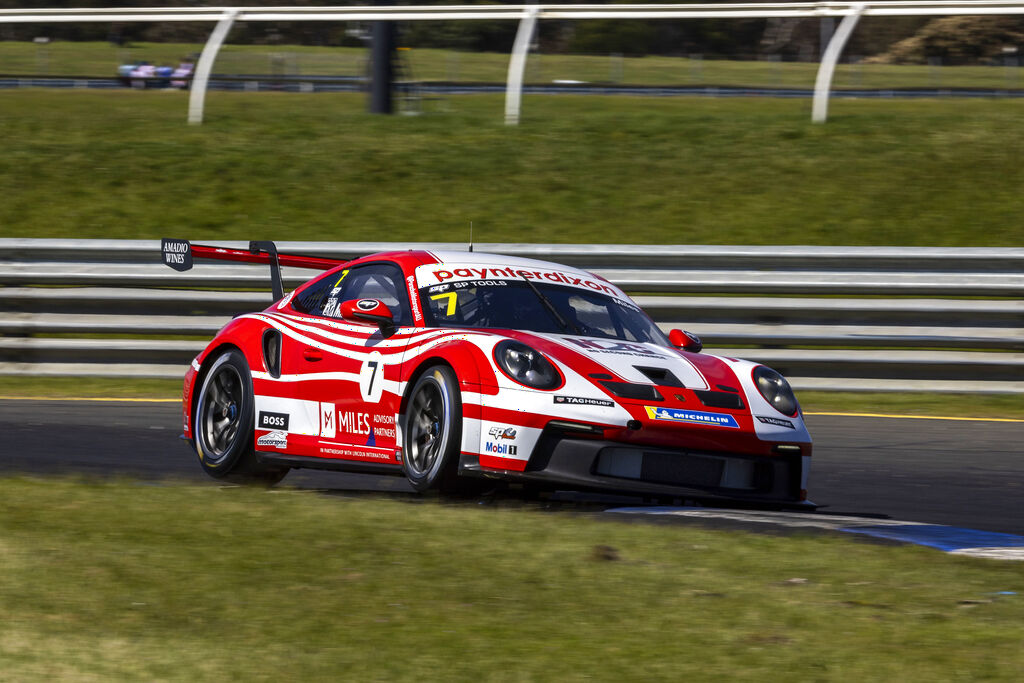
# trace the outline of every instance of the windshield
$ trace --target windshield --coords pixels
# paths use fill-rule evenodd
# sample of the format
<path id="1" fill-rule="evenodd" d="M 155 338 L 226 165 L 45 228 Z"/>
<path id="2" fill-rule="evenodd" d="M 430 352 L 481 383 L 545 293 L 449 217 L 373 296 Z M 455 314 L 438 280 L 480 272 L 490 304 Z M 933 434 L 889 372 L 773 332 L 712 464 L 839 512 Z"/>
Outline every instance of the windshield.
<path id="1" fill-rule="evenodd" d="M 583 290 L 578 287 L 555 285 L 543 282 L 507 279 L 483 280 L 456 282 L 425 286 L 419 290 L 428 325 L 440 327 L 516 329 L 543 333 L 572 334 L 670 346 L 665 336 L 642 310 L 630 302 L 600 293 Z"/>

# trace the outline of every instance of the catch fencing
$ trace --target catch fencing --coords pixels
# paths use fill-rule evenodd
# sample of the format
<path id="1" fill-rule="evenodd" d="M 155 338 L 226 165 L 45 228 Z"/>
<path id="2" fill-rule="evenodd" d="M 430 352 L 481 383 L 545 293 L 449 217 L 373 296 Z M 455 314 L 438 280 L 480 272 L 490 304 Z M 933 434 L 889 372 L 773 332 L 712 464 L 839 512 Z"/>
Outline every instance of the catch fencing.
<path id="1" fill-rule="evenodd" d="M 627 291 L 665 330 L 680 327 L 701 335 L 707 352 L 753 359 L 785 373 L 798 389 L 1024 393 L 1024 248 L 926 248 L 874 247 L 477 244 L 475 250 L 555 261 L 594 271 Z M 0 239 L 0 375 L 180 377 L 191 359 L 234 314 L 263 309 L 271 303 L 269 272 L 265 266 L 198 261 L 193 270 L 180 274 L 161 264 L 159 240 Z M 280 242 L 280 251 L 346 258 L 395 249 L 466 249 L 464 244 Z M 315 271 L 283 268 L 284 284 L 288 290 L 315 275 Z M 217 242 L 223 246 L 246 248 L 246 242 Z"/>

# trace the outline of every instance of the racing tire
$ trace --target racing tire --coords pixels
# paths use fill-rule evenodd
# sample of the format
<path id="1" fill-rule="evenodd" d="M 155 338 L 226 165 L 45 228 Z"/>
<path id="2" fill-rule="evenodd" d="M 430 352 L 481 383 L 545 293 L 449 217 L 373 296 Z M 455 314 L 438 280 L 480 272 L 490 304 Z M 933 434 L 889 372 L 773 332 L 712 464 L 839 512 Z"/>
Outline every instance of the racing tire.
<path id="1" fill-rule="evenodd" d="M 410 392 L 403 423 L 403 451 L 402 466 L 405 476 L 416 491 L 422 492 L 434 489 L 445 494 L 459 493 L 458 466 L 462 436 L 462 401 L 457 379 L 453 370 L 447 365 L 434 365 L 427 369 L 418 379 Z"/>
<path id="2" fill-rule="evenodd" d="M 243 354 L 237 350 L 228 350 L 217 357 L 206 374 L 202 384 L 193 417 L 193 441 L 203 470 L 213 478 L 237 484 L 270 486 L 280 481 L 288 472 L 288 468 L 270 466 L 258 463 L 254 449 L 254 396 L 251 373 Z"/>

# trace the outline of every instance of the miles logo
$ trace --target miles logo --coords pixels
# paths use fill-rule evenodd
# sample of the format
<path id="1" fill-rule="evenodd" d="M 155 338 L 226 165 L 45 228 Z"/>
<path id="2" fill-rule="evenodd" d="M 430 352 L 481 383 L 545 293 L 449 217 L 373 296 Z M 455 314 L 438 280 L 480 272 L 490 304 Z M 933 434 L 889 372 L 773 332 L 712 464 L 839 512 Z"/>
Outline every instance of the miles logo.
<path id="1" fill-rule="evenodd" d="M 285 414 L 260 411 L 257 427 L 261 429 L 287 430 L 289 422 L 289 415 Z"/>

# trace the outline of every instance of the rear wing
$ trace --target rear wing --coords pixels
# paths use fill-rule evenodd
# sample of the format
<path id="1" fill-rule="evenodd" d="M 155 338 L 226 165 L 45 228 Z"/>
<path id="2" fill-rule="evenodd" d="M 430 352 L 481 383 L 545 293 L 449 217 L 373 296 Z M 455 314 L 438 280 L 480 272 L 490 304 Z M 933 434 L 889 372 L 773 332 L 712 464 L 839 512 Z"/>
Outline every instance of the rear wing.
<path id="1" fill-rule="evenodd" d="M 284 296 L 280 265 L 318 270 L 327 270 L 347 262 L 348 260 L 304 255 L 278 253 L 275 243 L 271 241 L 250 241 L 248 250 L 202 245 L 192 245 L 189 241 L 163 237 L 161 247 L 161 261 L 173 269 L 183 272 L 193 268 L 193 258 L 253 263 L 264 263 L 270 265 L 274 302 L 280 299 Z"/>

